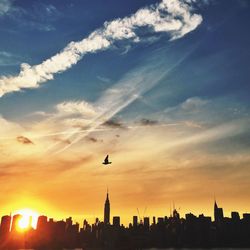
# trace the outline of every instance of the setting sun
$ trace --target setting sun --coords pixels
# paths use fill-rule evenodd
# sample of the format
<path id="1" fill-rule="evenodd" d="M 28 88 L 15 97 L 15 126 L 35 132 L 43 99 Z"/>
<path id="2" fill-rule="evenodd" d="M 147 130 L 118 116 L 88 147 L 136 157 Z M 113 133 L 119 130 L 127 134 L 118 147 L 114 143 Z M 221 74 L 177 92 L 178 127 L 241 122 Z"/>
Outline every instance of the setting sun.
<path id="1" fill-rule="evenodd" d="M 18 224 L 19 229 L 24 230 L 30 227 L 31 227 L 35 229 L 36 227 L 39 214 L 36 212 L 30 209 L 21 209 L 17 211 L 13 214 L 17 214 L 21 215 L 21 218 L 19 220 L 17 226 Z"/>

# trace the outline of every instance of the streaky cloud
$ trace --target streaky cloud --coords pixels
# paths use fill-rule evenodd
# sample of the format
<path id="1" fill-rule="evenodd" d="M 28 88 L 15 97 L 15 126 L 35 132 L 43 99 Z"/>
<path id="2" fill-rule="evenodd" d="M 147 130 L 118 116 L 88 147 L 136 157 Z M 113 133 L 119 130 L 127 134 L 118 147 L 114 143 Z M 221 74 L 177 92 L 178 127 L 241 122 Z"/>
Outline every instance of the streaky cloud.
<path id="1" fill-rule="evenodd" d="M 123 78 L 110 88 L 104 91 L 100 98 L 93 104 L 97 111 L 95 116 L 88 121 L 88 125 L 84 129 L 78 128 L 71 132 L 69 136 L 65 138 L 71 140 L 71 144 L 62 147 L 59 142 L 52 145 L 47 150 L 57 154 L 62 152 L 78 142 L 92 132 L 96 131 L 96 129 L 109 120 L 128 106 L 141 96 L 150 90 L 154 87 L 175 68 L 192 53 L 192 49 L 184 55 L 173 65 L 169 68 L 166 69 L 166 63 L 158 58 L 158 56 L 151 58 L 142 66 L 137 68 L 126 74 Z"/>
<path id="2" fill-rule="evenodd" d="M 167 146 L 167 148 L 178 147 L 182 146 L 183 145 L 187 145 L 191 146 L 192 144 L 196 144 L 212 142 L 220 140 L 226 138 L 239 135 L 249 130 L 248 129 L 249 119 L 244 119 L 240 118 L 242 119 L 238 119 L 231 121 L 226 122 L 203 130 L 193 135 L 182 138 L 178 140 L 176 140 Z"/>
<path id="3" fill-rule="evenodd" d="M 37 65 L 31 66 L 26 63 L 22 63 L 19 75 L 15 76 L 2 76 L 0 79 L 0 97 L 8 93 L 19 91 L 25 89 L 38 88 L 43 83 L 54 78 L 55 74 L 63 72 L 75 65 L 84 55 L 108 49 L 113 45 L 115 41 L 124 40 L 128 40 L 132 42 L 139 42 L 140 38 L 137 32 L 140 27 L 147 27 L 149 33 L 158 32 L 164 32 L 169 34 L 171 41 L 182 37 L 196 28 L 202 21 L 202 15 L 192 13 L 192 1 L 178 0 L 163 0 L 158 4 L 152 5 L 140 9 L 135 13 L 128 17 L 116 19 L 112 21 L 104 23 L 103 27 L 94 31 L 86 38 L 77 42 L 70 42 L 62 51 L 48 59 Z"/>

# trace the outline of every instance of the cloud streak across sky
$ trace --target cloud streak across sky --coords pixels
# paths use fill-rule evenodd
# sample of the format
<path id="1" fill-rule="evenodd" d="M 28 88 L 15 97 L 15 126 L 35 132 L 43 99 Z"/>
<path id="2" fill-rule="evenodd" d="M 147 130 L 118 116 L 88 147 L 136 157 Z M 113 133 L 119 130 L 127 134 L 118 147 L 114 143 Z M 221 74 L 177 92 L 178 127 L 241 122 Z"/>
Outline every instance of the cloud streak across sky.
<path id="1" fill-rule="evenodd" d="M 191 3 L 195 1 L 175 0 L 163 0 L 160 3 L 139 9 L 137 12 L 128 17 L 116 19 L 112 21 L 104 23 L 103 27 L 94 31 L 86 38 L 77 42 L 70 42 L 62 51 L 48 59 L 37 65 L 32 66 L 22 62 L 20 72 L 17 76 L 2 76 L 0 79 L 0 97 L 8 93 L 19 91 L 29 88 L 38 88 L 43 83 L 54 78 L 55 74 L 63 72 L 75 65 L 86 54 L 93 53 L 110 48 L 116 41 L 123 40 L 128 40 L 131 42 L 139 42 L 141 37 L 137 34 L 138 29 L 142 27 L 147 28 L 148 33 L 163 32 L 167 33 L 172 41 L 182 37 L 193 30 L 197 28 L 202 21 L 202 16 L 198 14 L 192 13 L 192 8 Z"/>
<path id="2" fill-rule="evenodd" d="M 152 57 L 144 62 L 142 66 L 136 68 L 129 72 L 115 84 L 110 88 L 104 91 L 100 97 L 95 103 L 91 104 L 84 102 L 65 102 L 62 104 L 57 105 L 58 114 L 56 116 L 60 115 L 64 116 L 69 114 L 79 114 L 80 116 L 76 119 L 69 120 L 74 123 L 84 122 L 83 126 L 74 129 L 69 131 L 69 136 L 65 138 L 71 141 L 71 143 L 63 146 L 58 142 L 49 147 L 49 151 L 60 153 L 67 149 L 94 131 L 104 123 L 108 121 L 118 113 L 120 112 L 136 100 L 154 87 L 191 54 L 193 50 L 190 50 L 185 54 L 173 65 L 167 67 L 165 60 L 161 60 L 158 56 Z"/>

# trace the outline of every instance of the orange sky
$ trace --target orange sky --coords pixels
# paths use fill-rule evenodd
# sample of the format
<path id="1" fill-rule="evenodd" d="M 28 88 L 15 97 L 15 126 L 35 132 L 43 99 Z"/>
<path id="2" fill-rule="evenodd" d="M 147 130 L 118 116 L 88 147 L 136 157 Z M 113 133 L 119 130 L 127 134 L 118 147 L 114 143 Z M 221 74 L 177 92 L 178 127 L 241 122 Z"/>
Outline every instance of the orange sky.
<path id="1" fill-rule="evenodd" d="M 224 207 L 225 213 L 228 217 L 233 209 L 241 213 L 250 211 L 249 192 L 249 155 L 240 153 L 231 154 L 217 154 L 208 147 L 213 145 L 213 140 L 218 140 L 218 129 L 213 131 L 199 128 L 191 128 L 186 125 L 165 126 L 161 125 L 144 126 L 137 128 L 119 128 L 104 132 L 95 132 L 90 135 L 68 150 L 58 154 L 46 150 L 48 140 L 29 136 L 34 144 L 23 144 L 14 139 L 2 141 L 3 150 L 1 177 L 2 191 L 0 196 L 1 208 L 0 213 L 3 215 L 22 208 L 29 208 L 46 215 L 60 219 L 70 216 L 76 221 L 82 222 L 83 218 L 93 221 L 95 217 L 103 218 L 103 209 L 107 186 L 110 190 L 111 216 L 120 215 L 123 223 L 127 224 L 137 212 L 138 207 L 142 214 L 147 206 L 146 216 L 168 216 L 171 205 L 174 201 L 182 216 L 189 212 L 196 214 L 204 213 L 211 216 L 213 212 L 213 200 L 215 195 L 220 206 Z M 101 164 L 103 159 L 108 152 L 113 163 L 107 167 Z M 207 142 L 206 134 L 208 134 L 210 142 Z M 219 133 L 220 138 L 224 133 Z"/>
<path id="2" fill-rule="evenodd" d="M 120 215 L 123 223 L 127 224 L 137 212 L 137 207 L 142 213 L 147 206 L 146 216 L 169 216 L 171 204 L 175 203 L 183 217 L 186 213 L 213 215 L 214 196 L 227 215 L 232 211 L 250 212 L 250 159 L 249 126 L 250 122 L 249 101 L 249 44 L 248 6 L 240 1 L 218 1 L 216 5 L 207 1 L 127 1 L 125 6 L 113 0 L 107 5 L 94 4 L 90 1 L 45 1 L 28 1 L 0 0 L 0 28 L 1 32 L 0 65 L 0 214 L 4 215 L 23 208 L 28 208 L 57 219 L 61 219 L 71 216 L 82 224 L 84 217 L 91 221 L 96 217 L 102 219 L 107 187 L 110 192 L 111 216 Z M 101 163 L 108 153 L 112 162 L 108 167 Z M 154 3 L 145 7 L 143 2 Z"/>

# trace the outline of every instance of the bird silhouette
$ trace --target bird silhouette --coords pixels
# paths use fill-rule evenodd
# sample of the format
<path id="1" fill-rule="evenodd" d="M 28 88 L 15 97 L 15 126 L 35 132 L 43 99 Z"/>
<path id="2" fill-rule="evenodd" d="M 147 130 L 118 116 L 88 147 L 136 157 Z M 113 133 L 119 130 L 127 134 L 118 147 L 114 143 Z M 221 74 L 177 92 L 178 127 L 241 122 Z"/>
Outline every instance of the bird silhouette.
<path id="1" fill-rule="evenodd" d="M 107 165 L 113 163 L 111 162 L 110 162 L 108 158 L 109 158 L 109 155 L 107 155 L 102 164 Z"/>

